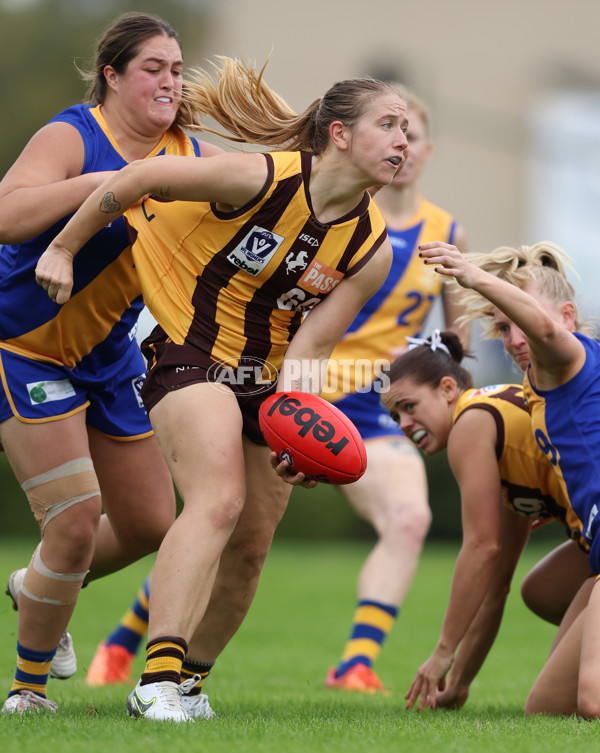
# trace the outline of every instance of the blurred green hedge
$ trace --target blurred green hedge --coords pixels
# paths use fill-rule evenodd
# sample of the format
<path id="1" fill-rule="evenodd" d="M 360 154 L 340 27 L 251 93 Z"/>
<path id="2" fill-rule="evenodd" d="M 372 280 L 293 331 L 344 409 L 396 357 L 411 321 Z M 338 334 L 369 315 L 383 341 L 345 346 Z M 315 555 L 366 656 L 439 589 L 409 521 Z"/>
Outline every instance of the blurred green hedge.
<path id="1" fill-rule="evenodd" d="M 356 515 L 345 500 L 338 488 L 321 484 L 310 490 L 298 488 L 293 491 L 289 506 L 277 532 L 279 538 L 368 538 L 374 536 L 371 527 Z M 448 468 L 445 453 L 426 460 L 430 487 L 431 501 L 434 512 L 434 519 L 430 536 L 451 537 L 460 536 L 460 502 L 456 484 Z M 2 497 L 2 535 L 38 536 L 38 529 L 31 513 L 25 496 L 14 477 L 5 455 L 0 453 L 0 486 Z"/>

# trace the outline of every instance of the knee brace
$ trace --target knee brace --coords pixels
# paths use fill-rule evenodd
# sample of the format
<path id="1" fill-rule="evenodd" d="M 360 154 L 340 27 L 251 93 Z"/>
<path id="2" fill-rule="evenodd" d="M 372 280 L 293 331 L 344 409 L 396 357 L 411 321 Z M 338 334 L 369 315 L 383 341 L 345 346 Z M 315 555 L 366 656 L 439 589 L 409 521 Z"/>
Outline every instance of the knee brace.
<path id="1" fill-rule="evenodd" d="M 40 551 L 41 544 L 39 544 L 35 551 L 22 583 L 21 590 L 24 595 L 37 602 L 59 606 L 71 605 L 76 602 L 84 579 L 88 572 L 63 574 L 55 572 L 46 567 L 41 558 Z"/>
<path id="2" fill-rule="evenodd" d="M 21 486 L 27 497 L 35 517 L 39 524 L 42 535 L 46 524 L 53 518 L 71 506 L 101 493 L 91 458 L 83 457 L 72 460 L 35 477 L 26 480 Z"/>

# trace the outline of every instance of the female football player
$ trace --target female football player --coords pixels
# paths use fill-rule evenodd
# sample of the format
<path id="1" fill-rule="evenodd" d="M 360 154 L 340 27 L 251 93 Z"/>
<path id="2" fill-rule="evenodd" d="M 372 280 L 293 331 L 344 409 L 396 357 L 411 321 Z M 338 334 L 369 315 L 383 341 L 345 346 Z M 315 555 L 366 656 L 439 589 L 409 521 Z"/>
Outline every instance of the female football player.
<path id="1" fill-rule="evenodd" d="M 600 538 L 598 534 L 600 497 L 600 343 L 595 339 L 575 331 L 575 305 L 566 297 L 565 318 L 558 318 L 541 302 L 526 290 L 527 276 L 513 284 L 470 263 L 451 245 L 431 242 L 420 247 L 424 262 L 446 277 L 454 277 L 461 286 L 474 290 L 492 304 L 525 333 L 528 344 L 529 364 L 524 382 L 524 392 L 530 414 L 533 435 L 556 476 L 564 496 L 569 502 L 589 550 L 589 564 L 594 573 L 600 573 Z M 600 639 L 597 626 L 600 619 L 600 589 L 596 580 L 591 587 L 587 580 L 565 616 L 558 641 L 530 693 L 526 706 L 526 713 L 577 714 L 586 718 L 598 718 L 600 714 Z M 435 694 L 434 671 L 429 677 L 424 690 L 427 699 L 431 700 Z M 417 681 L 411 690 L 412 702 L 423 689 Z M 445 675 L 447 668 L 438 675 L 438 680 Z"/>
<path id="2" fill-rule="evenodd" d="M 0 184 L 0 351 L 2 378 L 0 390 L 0 441 L 41 529 L 41 540 L 28 567 L 12 573 L 7 590 L 18 605 L 18 665 L 3 711 L 8 713 L 56 709 L 56 703 L 46 698 L 48 675 L 64 678 L 74 674 L 77 664 L 67 626 L 84 579 L 109 573 L 157 549 L 175 516 L 175 498 L 171 479 L 139 394 L 146 367 L 134 337 L 142 304 L 141 287 L 134 268 L 126 225 L 121 218 L 95 236 L 78 259 L 74 273 L 76 295 L 60 308 L 34 282 L 34 268 L 42 251 L 84 200 L 114 171 L 133 161 L 161 155 L 210 155 L 222 150 L 185 134 L 181 127 L 192 123 L 181 103 L 183 59 L 178 35 L 164 20 L 146 13 L 126 13 L 111 23 L 99 41 L 90 73 L 87 103 L 68 107 L 34 135 Z"/>
<path id="3" fill-rule="evenodd" d="M 221 57 L 215 81 L 203 70 L 187 86 L 187 105 L 199 115 L 212 115 L 234 140 L 270 145 L 287 151 L 220 155 L 207 160 L 164 157 L 134 164 L 108 179 L 88 200 L 42 256 L 35 274 L 52 299 L 63 304 L 71 295 L 73 258 L 88 237 L 146 196 L 152 196 L 127 212 L 137 269 L 147 305 L 160 325 L 143 344 L 151 365 L 141 394 L 185 508 L 162 543 L 153 572 L 146 670 L 128 700 L 128 712 L 135 717 L 187 721 L 190 717 L 181 703 L 180 670 L 188 649 L 206 665 L 215 659 L 242 622 L 252 600 L 276 524 L 283 514 L 292 484 L 314 485 L 282 463 L 273 474 L 270 454 L 257 424 L 258 405 L 272 391 L 292 388 L 319 393 L 322 385 L 304 366 L 325 359 L 366 300 L 380 287 L 390 266 L 391 251 L 383 219 L 366 188 L 388 184 L 405 161 L 406 104 L 395 88 L 370 78 L 340 81 L 298 116 L 265 84 L 261 72 L 240 62 Z M 245 366 L 262 361 L 264 372 L 255 379 Z"/>

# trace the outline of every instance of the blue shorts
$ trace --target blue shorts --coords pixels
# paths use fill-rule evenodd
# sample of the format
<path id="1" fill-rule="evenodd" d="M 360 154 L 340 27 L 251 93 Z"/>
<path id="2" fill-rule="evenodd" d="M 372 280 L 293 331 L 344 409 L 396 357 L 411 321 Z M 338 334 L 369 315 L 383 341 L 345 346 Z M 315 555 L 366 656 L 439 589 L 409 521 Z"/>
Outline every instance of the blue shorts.
<path id="1" fill-rule="evenodd" d="M 135 339 L 119 359 L 103 369 L 98 363 L 99 358 L 89 357 L 88 370 L 80 365 L 74 370 L 57 364 L 33 360 L 0 348 L 0 422 L 13 416 L 26 423 L 43 423 L 64 418 L 86 409 L 86 424 L 109 436 L 125 440 L 142 438 L 152 434 L 152 428 L 141 398 L 141 388 L 145 378 L 146 366 Z"/>
<path id="2" fill-rule="evenodd" d="M 401 437 L 405 436 L 382 403 L 379 392 L 372 390 L 368 392 L 348 394 L 335 404 L 356 426 L 363 440 L 381 437 Z"/>

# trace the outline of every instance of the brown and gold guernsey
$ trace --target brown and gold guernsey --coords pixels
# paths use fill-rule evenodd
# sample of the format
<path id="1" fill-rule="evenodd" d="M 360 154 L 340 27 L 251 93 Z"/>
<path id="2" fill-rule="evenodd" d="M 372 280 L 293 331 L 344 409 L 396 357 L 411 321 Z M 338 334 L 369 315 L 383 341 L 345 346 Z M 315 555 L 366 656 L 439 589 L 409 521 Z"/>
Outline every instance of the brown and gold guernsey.
<path id="1" fill-rule="evenodd" d="M 331 224 L 321 224 L 314 216 L 308 191 L 312 156 L 302 152 L 265 153 L 269 175 L 262 190 L 252 202 L 231 213 L 220 212 L 213 203 L 149 200 L 125 213 L 136 236 L 132 251 L 147 305 L 164 332 L 152 334 L 154 352 L 160 347 L 162 364 L 194 364 L 194 350 L 211 360 L 235 367 L 239 359 L 260 358 L 278 369 L 289 343 L 307 311 L 320 302 L 343 278 L 359 271 L 386 238 L 385 222 L 368 193 L 353 211 Z"/>
<path id="2" fill-rule="evenodd" d="M 564 494 L 557 476 L 536 442 L 531 426 L 531 418 L 524 403 L 523 390 L 521 385 L 501 384 L 465 391 L 460 397 L 455 408 L 454 423 L 468 410 L 477 409 L 488 411 L 494 418 L 497 431 L 496 452 L 501 478 L 503 503 L 520 513 L 536 519 L 555 518 L 565 526 L 568 537 L 577 540 L 581 548 L 588 551 L 589 547 L 581 535 L 582 525 Z"/>

